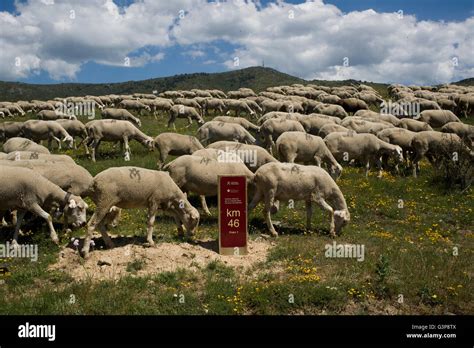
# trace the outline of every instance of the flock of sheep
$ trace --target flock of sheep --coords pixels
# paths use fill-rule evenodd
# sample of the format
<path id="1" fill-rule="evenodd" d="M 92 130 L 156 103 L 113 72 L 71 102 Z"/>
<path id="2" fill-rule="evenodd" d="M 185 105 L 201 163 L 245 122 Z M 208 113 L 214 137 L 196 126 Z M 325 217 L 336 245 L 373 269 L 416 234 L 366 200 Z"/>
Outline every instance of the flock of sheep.
<path id="1" fill-rule="evenodd" d="M 64 216 L 64 224 L 77 228 L 87 224 L 87 233 L 82 251 L 87 258 L 93 233 L 98 229 L 108 247 L 114 246 L 106 231 L 119 221 L 120 209 L 148 208 L 147 241 L 153 246 L 153 227 L 159 209 L 174 218 L 180 235 L 193 234 L 199 224 L 200 213 L 189 201 L 186 193 L 199 194 L 203 212 L 210 215 L 205 196 L 216 196 L 218 175 L 245 175 L 247 179 L 251 196 L 250 210 L 263 200 L 265 220 L 272 235 L 277 235 L 270 216 L 278 210 L 280 201 L 297 200 L 305 201 L 309 229 L 314 202 L 331 215 L 330 234 L 335 237 L 351 218 L 344 196 L 336 182 L 346 165 L 363 165 L 367 176 L 372 165 L 376 166 L 381 177 L 382 170 L 406 165 L 416 176 L 421 158 L 426 158 L 434 165 L 447 154 L 445 150 L 454 144 L 460 156 L 473 157 L 474 127 L 463 123 L 460 118 L 472 117 L 474 109 L 474 88 L 449 85 L 430 87 L 390 85 L 388 90 L 391 101 L 400 105 L 416 105 L 417 113 L 399 109 L 396 113 L 370 111 L 385 102 L 374 89 L 364 84 L 336 87 L 295 84 L 291 86 L 272 87 L 258 94 L 247 87 L 225 93 L 218 90 L 167 91 L 159 94 L 145 94 L 75 97 L 45 101 L 0 102 L 0 117 L 23 116 L 28 113 L 38 118 L 20 122 L 0 122 L 0 140 L 4 143 L 0 157 L 0 220 L 14 225 L 13 242 L 17 243 L 19 229 L 28 211 L 46 220 L 54 243 L 59 242 L 52 220 Z M 130 140 L 136 140 L 148 149 L 160 151 L 156 170 L 134 167 L 116 167 L 105 170 L 94 177 L 67 155 L 49 154 L 54 142 L 61 148 L 63 143 L 69 148 L 83 146 L 93 162 L 97 159 L 100 142 L 121 143 L 125 162 L 131 157 Z M 143 115 L 168 118 L 168 128 L 173 127 L 179 118 L 198 122 L 200 126 L 195 137 L 168 131 L 153 137 L 140 130 Z M 70 112 L 58 112 L 58 106 L 66 103 L 77 105 L 90 103 L 101 110 L 101 119 L 93 119 L 85 124 Z M 97 206 L 92 217 L 87 221 L 85 197 L 90 197 Z M 169 155 L 179 157 L 166 164 Z M 40 141 L 48 141 L 48 148 L 42 145 Z"/>

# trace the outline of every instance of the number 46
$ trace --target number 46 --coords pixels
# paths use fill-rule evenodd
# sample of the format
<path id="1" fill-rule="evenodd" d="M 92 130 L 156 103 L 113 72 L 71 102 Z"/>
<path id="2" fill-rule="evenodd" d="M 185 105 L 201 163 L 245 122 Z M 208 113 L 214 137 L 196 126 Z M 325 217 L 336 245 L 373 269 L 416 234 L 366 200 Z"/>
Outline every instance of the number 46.
<path id="1" fill-rule="evenodd" d="M 240 224 L 239 219 L 233 219 L 232 221 L 232 219 L 228 222 L 228 226 L 238 228 Z"/>

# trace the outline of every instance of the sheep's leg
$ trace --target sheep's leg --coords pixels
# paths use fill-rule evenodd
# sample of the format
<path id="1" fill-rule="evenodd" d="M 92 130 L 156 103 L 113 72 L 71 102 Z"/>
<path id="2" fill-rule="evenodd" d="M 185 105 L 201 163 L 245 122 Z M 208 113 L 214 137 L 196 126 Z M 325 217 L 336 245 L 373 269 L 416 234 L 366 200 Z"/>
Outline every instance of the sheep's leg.
<path id="1" fill-rule="evenodd" d="M 160 169 L 164 166 L 164 165 L 168 155 L 168 151 L 165 150 L 160 148 L 159 150 L 160 152 L 160 162 L 161 160 Z"/>
<path id="2" fill-rule="evenodd" d="M 211 216 L 212 215 L 208 208 L 205 197 L 204 195 L 200 195 L 200 199 L 202 207 L 205 213 L 209 216 Z"/>
<path id="3" fill-rule="evenodd" d="M 125 136 L 124 135 L 123 140 L 125 150 L 125 154 L 126 153 L 130 154 L 130 150 L 128 142 L 128 138 L 129 137 Z"/>
<path id="4" fill-rule="evenodd" d="M 311 200 L 307 200 L 306 203 L 307 222 L 307 229 L 309 230 L 311 229 L 312 213 L 313 209 L 312 208 L 312 204 Z"/>
<path id="5" fill-rule="evenodd" d="M 270 153 L 272 156 L 273 154 L 272 146 L 273 142 L 272 138 L 270 134 L 266 134 L 265 137 L 265 145 L 267 149 Z"/>
<path id="6" fill-rule="evenodd" d="M 85 259 L 89 256 L 90 244 L 94 232 L 96 228 L 101 222 L 108 213 L 114 204 L 110 202 L 108 205 L 101 207 L 97 207 L 94 213 L 90 219 L 87 225 L 87 233 L 84 241 L 84 245 L 82 251 Z M 113 242 L 111 245 L 106 245 L 110 248 L 113 248 Z M 107 239 L 103 241 L 107 244 Z"/>
<path id="7" fill-rule="evenodd" d="M 187 117 L 188 121 L 188 125 L 185 127 L 188 128 L 192 125 L 192 120 L 190 116 Z"/>
<path id="8" fill-rule="evenodd" d="M 89 155 L 89 150 L 86 142 L 84 138 L 81 142 L 81 143 L 78 144 L 78 148 L 79 147 L 82 145 L 80 144 L 84 144 L 85 151 L 86 155 Z"/>
<path id="9" fill-rule="evenodd" d="M 365 164 L 366 170 L 365 175 L 367 179 L 369 175 L 370 165 L 370 158 L 367 158 L 366 161 L 366 166 Z"/>
<path id="10" fill-rule="evenodd" d="M 334 212 L 333 208 L 321 197 L 319 197 L 318 199 L 317 197 L 316 203 L 324 210 L 325 210 L 330 213 L 330 234 L 333 238 L 334 237 L 336 236 L 335 231 Z"/>
<path id="11" fill-rule="evenodd" d="M 258 204 L 263 198 L 263 196 L 262 191 L 258 189 L 258 186 L 257 189 L 253 198 L 248 207 L 248 211 L 251 212 Z"/>
<path id="12" fill-rule="evenodd" d="M 375 160 L 376 167 L 378 168 L 378 173 L 377 177 L 380 178 L 382 177 L 382 162 L 380 158 L 381 157 L 377 157 Z"/>
<path id="13" fill-rule="evenodd" d="M 412 160 L 412 163 L 413 175 L 416 179 L 417 175 L 417 170 L 419 173 L 419 161 L 421 160 L 422 156 L 418 151 L 416 151 Z"/>
<path id="14" fill-rule="evenodd" d="M 91 157 L 93 162 L 96 162 L 96 152 L 98 145 L 98 141 L 94 139 L 92 142 L 91 147 Z"/>
<path id="15" fill-rule="evenodd" d="M 269 190 L 267 194 L 265 196 L 265 218 L 267 225 L 268 228 L 272 236 L 278 236 L 278 234 L 275 229 L 272 223 L 271 218 L 271 208 L 272 208 L 274 204 L 275 190 L 273 189 L 274 190 Z"/>
<path id="16" fill-rule="evenodd" d="M 59 245 L 59 239 L 52 222 L 52 217 L 40 207 L 37 203 L 33 203 L 32 207 L 30 209 L 31 212 L 46 220 L 50 231 L 50 236 L 54 243 L 58 245 Z"/>
<path id="17" fill-rule="evenodd" d="M 184 237 L 184 230 L 183 225 L 181 221 L 178 217 L 179 216 L 173 215 L 173 217 L 177 226 L 178 232 L 178 236 L 180 237 Z"/>
<path id="18" fill-rule="evenodd" d="M 25 215 L 26 213 L 26 211 L 22 210 L 21 211 L 17 211 L 17 216 L 13 238 L 12 244 L 16 247 L 18 244 L 18 237 L 19 231 Z"/>
<path id="19" fill-rule="evenodd" d="M 155 244 L 153 240 L 153 236 L 154 226 L 156 215 L 156 208 L 154 207 L 150 207 L 148 212 L 147 231 L 147 242 L 148 242 L 150 246 L 154 246 Z"/>
<path id="20" fill-rule="evenodd" d="M 61 144 L 61 140 L 58 138 L 54 136 L 53 135 L 53 139 L 58 143 L 58 150 L 61 150 L 62 148 Z"/>
<path id="21" fill-rule="evenodd" d="M 321 162 L 322 162 L 320 157 L 317 155 L 315 155 L 314 158 L 314 160 L 317 166 L 320 167 L 321 167 Z"/>
<path id="22" fill-rule="evenodd" d="M 107 247 L 107 248 L 112 249 L 114 246 L 114 244 L 110 237 L 108 233 L 106 224 L 102 222 L 97 226 L 97 228 L 100 232 L 103 239 Z"/>

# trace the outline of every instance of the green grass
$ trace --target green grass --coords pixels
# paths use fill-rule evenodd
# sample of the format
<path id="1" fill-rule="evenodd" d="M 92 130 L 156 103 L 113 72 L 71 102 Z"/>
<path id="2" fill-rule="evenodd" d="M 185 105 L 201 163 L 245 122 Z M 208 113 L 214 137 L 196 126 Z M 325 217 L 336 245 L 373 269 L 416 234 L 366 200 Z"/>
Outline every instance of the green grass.
<path id="1" fill-rule="evenodd" d="M 213 262 L 195 272 L 183 269 L 144 277 L 136 276 L 143 266 L 143 260 L 137 259 L 128 265 L 128 275 L 115 282 L 76 282 L 61 271 L 49 271 L 48 266 L 56 261 L 59 251 L 50 241 L 46 228 L 26 233 L 19 240 L 23 243 L 39 243 L 40 256 L 38 263 L 22 260 L 0 260 L 0 266 L 7 265 L 12 274 L 0 287 L 0 314 L 322 314 L 412 313 L 416 314 L 473 313 L 472 283 L 474 202 L 473 190 L 447 192 L 434 182 L 434 172 L 428 163 L 423 162 L 421 175 L 417 178 L 387 175 L 380 180 L 373 174 L 366 179 L 362 168 L 345 168 L 338 183 L 348 203 L 352 219 L 336 242 L 363 244 L 365 248 L 365 260 L 325 258 L 325 245 L 332 242 L 328 235 L 328 216 L 317 209 L 313 216 L 313 230 L 307 231 L 305 227 L 305 211 L 303 202 L 296 202 L 294 209 L 282 202 L 280 210 L 272 219 L 281 222 L 277 229 L 280 233 L 266 261 L 247 272 L 237 271 L 219 262 Z M 84 154 L 84 149 L 66 151 L 94 175 L 109 167 L 131 165 L 155 169 L 158 155 L 131 141 L 132 156 L 130 162 L 125 162 L 118 150 L 106 143 L 102 144 L 97 163 L 92 163 Z M 137 244 L 144 240 L 146 229 L 146 211 L 133 209 L 124 211 L 119 226 L 110 232 L 114 235 L 135 236 Z M 156 242 L 180 243 L 173 220 L 157 217 L 155 236 Z M 208 199 L 212 217 L 203 216 L 196 238 L 217 238 L 216 199 Z M 254 239 L 267 231 L 260 204 L 250 216 L 250 238 Z M 142 129 L 148 134 L 155 136 L 166 130 L 166 119 L 144 116 Z M 198 125 L 186 128 L 184 120 L 177 120 L 177 132 L 193 135 Z M 65 246 L 72 237 L 84 237 L 85 230 L 81 229 L 70 234 L 59 231 Z M 11 229 L 3 227 L 0 231 L 0 243 L 6 242 Z M 191 202 L 199 208 L 197 197 L 191 197 Z M 91 204 L 89 215 L 94 211 Z"/>

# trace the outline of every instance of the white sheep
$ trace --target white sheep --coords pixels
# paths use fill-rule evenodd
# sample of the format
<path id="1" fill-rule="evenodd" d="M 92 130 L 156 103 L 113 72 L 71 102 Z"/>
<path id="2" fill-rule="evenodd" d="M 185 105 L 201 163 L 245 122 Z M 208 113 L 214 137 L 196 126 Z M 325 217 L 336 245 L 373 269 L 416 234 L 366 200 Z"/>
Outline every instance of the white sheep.
<path id="1" fill-rule="evenodd" d="M 315 162 L 317 166 L 321 167 L 321 163 L 326 164 L 331 174 L 334 178 L 338 178 L 341 174 L 342 170 L 342 166 L 337 161 L 327 147 L 324 141 L 321 137 L 312 135 L 307 133 L 290 131 L 282 134 L 278 139 L 276 143 L 276 147 L 281 160 L 284 162 L 294 163 L 295 162 L 311 163 Z"/>
<path id="2" fill-rule="evenodd" d="M 113 248 L 113 243 L 106 231 L 106 218 L 114 206 L 122 209 L 139 208 L 148 208 L 147 233 L 147 240 L 150 246 L 154 246 L 153 235 L 155 216 L 160 209 L 174 218 L 180 234 L 184 234 L 184 228 L 190 235 L 194 233 L 199 223 L 200 216 L 198 212 L 189 202 L 186 196 L 173 181 L 168 173 L 136 167 L 114 167 L 102 171 L 94 177 L 92 189 L 92 198 L 96 205 L 96 210 L 87 225 L 87 234 L 82 251 L 86 258 L 89 254 L 90 243 L 94 230 L 99 229 L 106 244 L 109 248 Z"/>
<path id="3" fill-rule="evenodd" d="M 350 216 L 344 196 L 338 186 L 327 172 L 316 166 L 305 166 L 296 164 L 282 163 L 268 163 L 259 168 L 256 172 L 254 181 L 256 192 L 249 206 L 249 211 L 253 210 L 258 203 L 263 199 L 265 204 L 264 213 L 266 222 L 271 234 L 274 236 L 278 235 L 272 223 L 270 214 L 278 209 L 279 201 L 298 200 L 302 200 L 306 202 L 307 219 L 307 228 L 311 229 L 312 211 L 312 202 L 316 203 L 331 214 L 330 235 L 334 237 L 341 232 L 342 227 L 350 220 Z"/>
<path id="4" fill-rule="evenodd" d="M 184 192 L 192 192 L 200 195 L 201 204 L 206 214 L 211 215 L 205 200 L 205 196 L 213 196 L 217 195 L 218 185 L 218 175 L 245 175 L 250 183 L 252 182 L 254 175 L 243 163 L 230 161 L 218 161 L 208 158 L 191 155 L 184 155 L 165 165 L 163 169 L 169 171 L 171 177 Z"/>
<path id="5" fill-rule="evenodd" d="M 4 166 L 0 165 L 0 182 L 4 183 L 0 187 L 0 212 L 11 210 L 18 210 L 17 221 L 13 238 L 13 242 L 17 245 L 18 235 L 25 213 L 28 211 L 46 220 L 50 231 L 50 236 L 54 243 L 59 244 L 59 239 L 52 223 L 52 217 L 46 212 L 55 207 L 64 210 L 64 216 L 67 224 L 77 227 L 83 226 L 86 222 L 86 210 L 88 206 L 81 198 L 63 190 L 57 185 L 53 183 L 35 171 L 27 168 Z"/>

